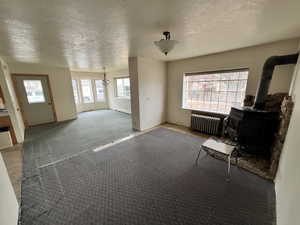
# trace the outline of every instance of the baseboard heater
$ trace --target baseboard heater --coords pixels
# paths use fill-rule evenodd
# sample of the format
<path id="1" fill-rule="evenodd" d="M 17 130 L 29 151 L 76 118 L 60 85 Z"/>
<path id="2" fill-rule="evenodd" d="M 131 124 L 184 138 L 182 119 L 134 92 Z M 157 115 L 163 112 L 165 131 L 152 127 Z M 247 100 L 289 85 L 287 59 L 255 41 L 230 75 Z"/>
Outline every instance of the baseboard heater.
<path id="1" fill-rule="evenodd" d="M 207 134 L 219 136 L 221 132 L 222 127 L 221 129 L 222 118 L 211 116 L 196 114 L 192 114 L 191 117 L 191 129 Z"/>

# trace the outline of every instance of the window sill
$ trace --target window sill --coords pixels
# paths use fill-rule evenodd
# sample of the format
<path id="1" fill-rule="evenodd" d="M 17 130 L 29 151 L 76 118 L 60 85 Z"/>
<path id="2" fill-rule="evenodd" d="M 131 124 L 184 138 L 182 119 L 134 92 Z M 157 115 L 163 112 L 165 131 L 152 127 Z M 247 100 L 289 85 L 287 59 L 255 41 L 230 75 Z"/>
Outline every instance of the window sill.
<path id="1" fill-rule="evenodd" d="M 119 99 L 125 99 L 130 100 L 132 98 L 128 97 L 119 97 L 117 96 L 114 98 Z"/>
<path id="2" fill-rule="evenodd" d="M 209 111 L 199 110 L 187 108 L 182 107 L 183 110 L 187 110 L 190 111 L 195 114 L 199 114 L 203 115 L 212 116 L 224 118 L 228 116 L 229 114 L 222 113 Z"/>

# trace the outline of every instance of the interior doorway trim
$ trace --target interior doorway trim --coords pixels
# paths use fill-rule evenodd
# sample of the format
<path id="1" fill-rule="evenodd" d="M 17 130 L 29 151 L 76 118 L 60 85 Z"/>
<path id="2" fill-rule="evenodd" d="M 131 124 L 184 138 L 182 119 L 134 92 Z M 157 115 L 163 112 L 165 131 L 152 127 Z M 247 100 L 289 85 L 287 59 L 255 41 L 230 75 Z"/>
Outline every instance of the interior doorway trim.
<path id="1" fill-rule="evenodd" d="M 54 122 L 50 122 L 50 123 L 54 123 L 57 122 L 57 115 L 54 103 L 53 98 L 52 90 L 50 81 L 49 76 L 48 74 L 30 74 L 12 73 L 11 75 L 13 83 L 13 85 L 16 95 L 18 104 L 20 108 L 21 113 L 25 127 L 29 127 L 28 122 L 26 119 L 22 104 L 21 105 L 20 95 L 17 88 L 16 78 L 19 76 L 28 76 L 41 77 L 46 78 L 49 88 L 49 94 L 51 101 L 52 104 L 51 105 L 53 110 Z M 39 126 L 37 125 L 30 125 L 33 126 Z"/>

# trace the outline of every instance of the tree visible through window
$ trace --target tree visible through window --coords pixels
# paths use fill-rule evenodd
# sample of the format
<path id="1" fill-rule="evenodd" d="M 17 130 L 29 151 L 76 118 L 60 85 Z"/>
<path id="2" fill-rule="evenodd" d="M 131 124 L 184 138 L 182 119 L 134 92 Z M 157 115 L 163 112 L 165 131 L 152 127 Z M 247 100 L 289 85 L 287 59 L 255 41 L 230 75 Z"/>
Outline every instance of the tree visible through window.
<path id="1" fill-rule="evenodd" d="M 183 86 L 183 108 L 195 110 L 204 111 L 227 114 L 230 112 L 231 107 L 238 107 L 242 106 L 245 95 L 248 76 L 248 70 L 233 70 L 235 71 L 219 72 L 215 72 L 186 74 L 184 77 Z"/>
<path id="2" fill-rule="evenodd" d="M 130 81 L 128 77 L 124 78 L 116 78 L 116 96 L 119 97 L 130 97 Z"/>

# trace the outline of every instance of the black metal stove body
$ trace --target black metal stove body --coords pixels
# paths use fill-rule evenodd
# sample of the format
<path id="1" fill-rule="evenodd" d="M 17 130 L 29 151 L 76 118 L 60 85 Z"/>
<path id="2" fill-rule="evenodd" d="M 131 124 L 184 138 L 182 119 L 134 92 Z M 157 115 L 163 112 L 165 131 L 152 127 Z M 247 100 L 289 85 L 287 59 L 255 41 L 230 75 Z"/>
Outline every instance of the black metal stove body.
<path id="1" fill-rule="evenodd" d="M 227 123 L 226 130 L 230 138 L 235 141 L 248 153 L 270 155 L 270 150 L 279 122 L 279 113 L 264 110 L 269 87 L 275 66 L 289 64 L 296 64 L 299 53 L 283 56 L 272 56 L 265 62 L 260 82 L 253 107 L 235 108 L 231 108 Z"/>
<path id="2" fill-rule="evenodd" d="M 277 130 L 279 119 L 279 114 L 276 112 L 271 112 L 258 110 L 254 110 L 250 108 L 231 108 L 230 116 L 229 117 L 227 127 L 227 132 L 230 138 L 238 143 L 246 152 L 256 154 L 262 154 L 268 156 L 270 153 L 270 147 L 274 139 L 274 134 Z"/>

